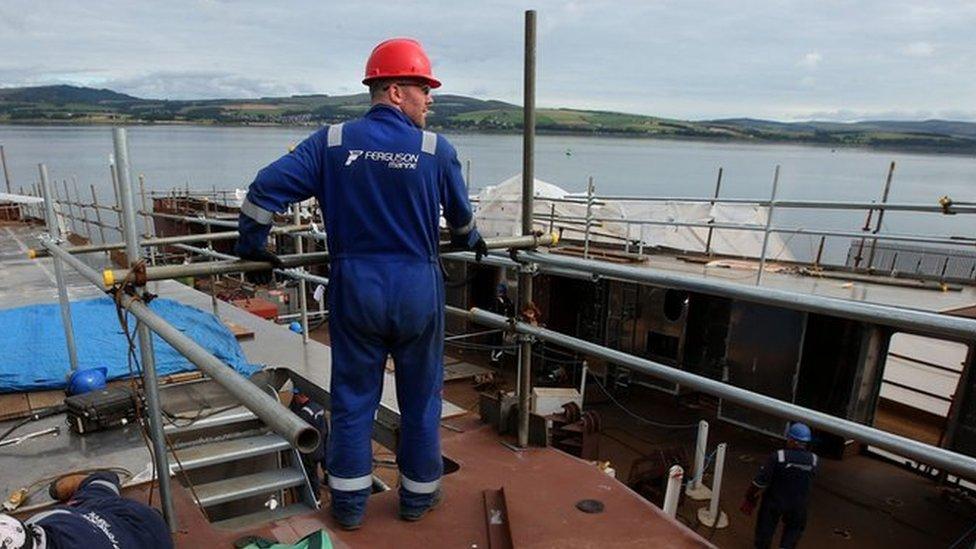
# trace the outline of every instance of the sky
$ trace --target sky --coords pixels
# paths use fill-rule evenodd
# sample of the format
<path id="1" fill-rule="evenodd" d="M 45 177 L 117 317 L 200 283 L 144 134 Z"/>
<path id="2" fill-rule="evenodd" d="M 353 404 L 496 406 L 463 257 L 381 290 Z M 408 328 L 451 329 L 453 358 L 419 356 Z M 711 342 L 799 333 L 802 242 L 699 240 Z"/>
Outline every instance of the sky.
<path id="1" fill-rule="evenodd" d="M 779 120 L 948 119 L 976 121 L 976 0 L 929 2 L 896 0 L 820 1 L 570 1 L 540 0 L 536 2 L 440 0 L 386 2 L 169 0 L 165 2 L 121 0 L 2 0 L 0 10 L 0 87 L 64 84 L 102 87 L 148 99 L 241 98 L 311 93 L 346 94 L 361 92 L 364 61 L 375 44 L 392 36 L 412 36 L 422 41 L 434 63 L 435 75 L 445 83 L 439 92 L 522 103 L 524 9 L 538 10 L 538 65 L 537 106 L 619 111 L 691 120 L 743 117 Z"/>

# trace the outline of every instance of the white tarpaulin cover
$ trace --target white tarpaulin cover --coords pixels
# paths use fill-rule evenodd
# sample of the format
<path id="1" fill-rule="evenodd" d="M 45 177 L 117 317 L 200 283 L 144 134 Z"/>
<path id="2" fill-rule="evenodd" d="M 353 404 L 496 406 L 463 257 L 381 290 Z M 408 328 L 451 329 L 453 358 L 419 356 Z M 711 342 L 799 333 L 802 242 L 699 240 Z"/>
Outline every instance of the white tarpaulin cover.
<path id="1" fill-rule="evenodd" d="M 713 204 L 672 201 L 664 202 L 598 201 L 592 208 L 592 218 L 707 223 L 762 225 L 766 223 L 768 208 L 749 204 Z M 591 242 L 623 244 L 626 240 L 642 240 L 645 246 L 697 252 L 704 251 L 708 235 L 708 228 L 629 224 L 608 220 L 591 224 Z M 476 215 L 478 228 L 484 237 L 513 236 L 521 234 L 521 174 L 495 185 L 484 188 L 477 196 L 478 201 Z M 582 240 L 585 235 L 586 194 L 570 193 L 555 185 L 535 179 L 534 225 L 537 230 L 549 231 L 551 214 L 555 213 L 554 229 L 563 229 L 563 238 Z M 711 249 L 715 254 L 745 257 L 760 257 L 764 233 L 757 230 L 713 230 Z M 792 260 L 793 256 L 780 236 L 774 233 L 769 236 L 768 257 L 783 260 Z M 573 198 L 585 203 L 554 202 L 553 199 Z"/>

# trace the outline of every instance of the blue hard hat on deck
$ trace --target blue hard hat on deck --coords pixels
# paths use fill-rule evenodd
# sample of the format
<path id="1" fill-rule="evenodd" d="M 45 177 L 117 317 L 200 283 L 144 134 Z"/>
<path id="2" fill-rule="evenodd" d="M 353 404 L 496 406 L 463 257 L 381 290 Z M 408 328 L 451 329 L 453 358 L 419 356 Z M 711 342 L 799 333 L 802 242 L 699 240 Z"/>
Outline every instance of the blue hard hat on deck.
<path id="1" fill-rule="evenodd" d="M 72 373 L 69 378 L 66 389 L 67 395 L 76 395 L 104 389 L 106 386 L 107 372 L 107 368 L 101 367 L 78 370 Z"/>
<path id="2" fill-rule="evenodd" d="M 301 323 L 297 321 L 294 321 L 289 324 L 289 329 L 294 332 L 297 333 L 302 333 L 302 327 Z"/>
<path id="3" fill-rule="evenodd" d="M 797 421 L 791 425 L 788 431 L 788 439 L 806 443 L 812 441 L 812 433 L 810 428 L 806 425 Z"/>

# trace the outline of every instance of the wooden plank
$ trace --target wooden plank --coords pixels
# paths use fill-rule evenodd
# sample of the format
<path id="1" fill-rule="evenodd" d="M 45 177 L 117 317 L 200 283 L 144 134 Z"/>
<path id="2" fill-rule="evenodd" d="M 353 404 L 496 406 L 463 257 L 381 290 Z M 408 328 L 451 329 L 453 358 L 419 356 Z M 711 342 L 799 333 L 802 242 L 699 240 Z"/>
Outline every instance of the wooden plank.
<path id="1" fill-rule="evenodd" d="M 36 411 L 61 404 L 66 396 L 63 390 L 52 390 L 50 391 L 42 391 L 30 393 L 27 396 L 31 411 Z"/>
<path id="2" fill-rule="evenodd" d="M 237 340 L 247 340 L 255 338 L 255 332 L 246 326 L 229 321 L 223 320 L 224 325 L 230 330 Z"/>
<path id="3" fill-rule="evenodd" d="M 30 414 L 30 405 L 26 394 L 22 393 L 12 393 L 0 395 L 0 420 L 5 420 L 25 417 Z"/>

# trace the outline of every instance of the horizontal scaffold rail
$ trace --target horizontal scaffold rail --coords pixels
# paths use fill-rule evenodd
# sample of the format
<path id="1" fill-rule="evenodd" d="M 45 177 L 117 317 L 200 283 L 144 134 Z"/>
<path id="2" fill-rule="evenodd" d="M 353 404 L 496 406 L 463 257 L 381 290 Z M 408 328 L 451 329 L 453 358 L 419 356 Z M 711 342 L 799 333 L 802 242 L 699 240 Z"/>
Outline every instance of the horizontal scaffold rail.
<path id="1" fill-rule="evenodd" d="M 179 244 L 187 244 L 211 241 L 233 240 L 239 238 L 238 230 L 205 234 L 195 234 L 153 238 L 145 239 L 139 242 L 139 247 L 155 247 Z M 70 254 L 80 254 L 124 249 L 126 245 L 123 241 L 112 243 L 95 244 L 66 247 L 61 248 Z M 310 230 L 312 226 L 305 224 L 300 225 L 288 225 L 271 228 L 271 234 L 288 234 Z M 39 257 L 47 254 L 47 250 L 28 250 L 28 257 Z"/>
<path id="2" fill-rule="evenodd" d="M 641 268 L 539 252 L 518 252 L 518 258 L 530 263 L 579 271 L 617 279 L 737 299 L 796 310 L 841 317 L 895 328 L 915 333 L 966 342 L 976 342 L 976 320 L 923 311 L 848 300 L 776 289 L 665 271 L 659 269 Z"/>
<path id="3" fill-rule="evenodd" d="M 146 267 L 144 278 L 138 282 L 157 280 L 171 279 L 190 276 L 205 276 L 267 270 L 274 267 L 268 262 L 240 260 L 226 260 L 206 263 L 183 265 L 171 265 L 151 267 Z M 555 245 L 558 241 L 558 236 L 554 233 L 486 239 L 486 243 L 489 249 L 509 249 L 530 248 Z M 327 251 L 279 256 L 283 268 L 291 268 L 326 263 L 329 257 Z M 103 281 L 106 287 L 127 279 L 133 274 L 129 269 L 104 270 Z M 448 253 L 458 249 L 448 244 L 441 244 L 441 251 Z"/>
<path id="4" fill-rule="evenodd" d="M 779 400 L 725 383 L 641 358 L 550 330 L 522 322 L 513 322 L 508 318 L 476 308 L 466 310 L 448 306 L 447 313 L 464 317 L 478 324 L 494 328 L 509 329 L 587 355 L 604 359 L 616 364 L 751 408 L 793 421 L 801 421 L 819 429 L 866 443 L 936 467 L 946 472 L 970 479 L 976 479 L 976 459 L 944 449 L 896 435 L 865 425 Z"/>

